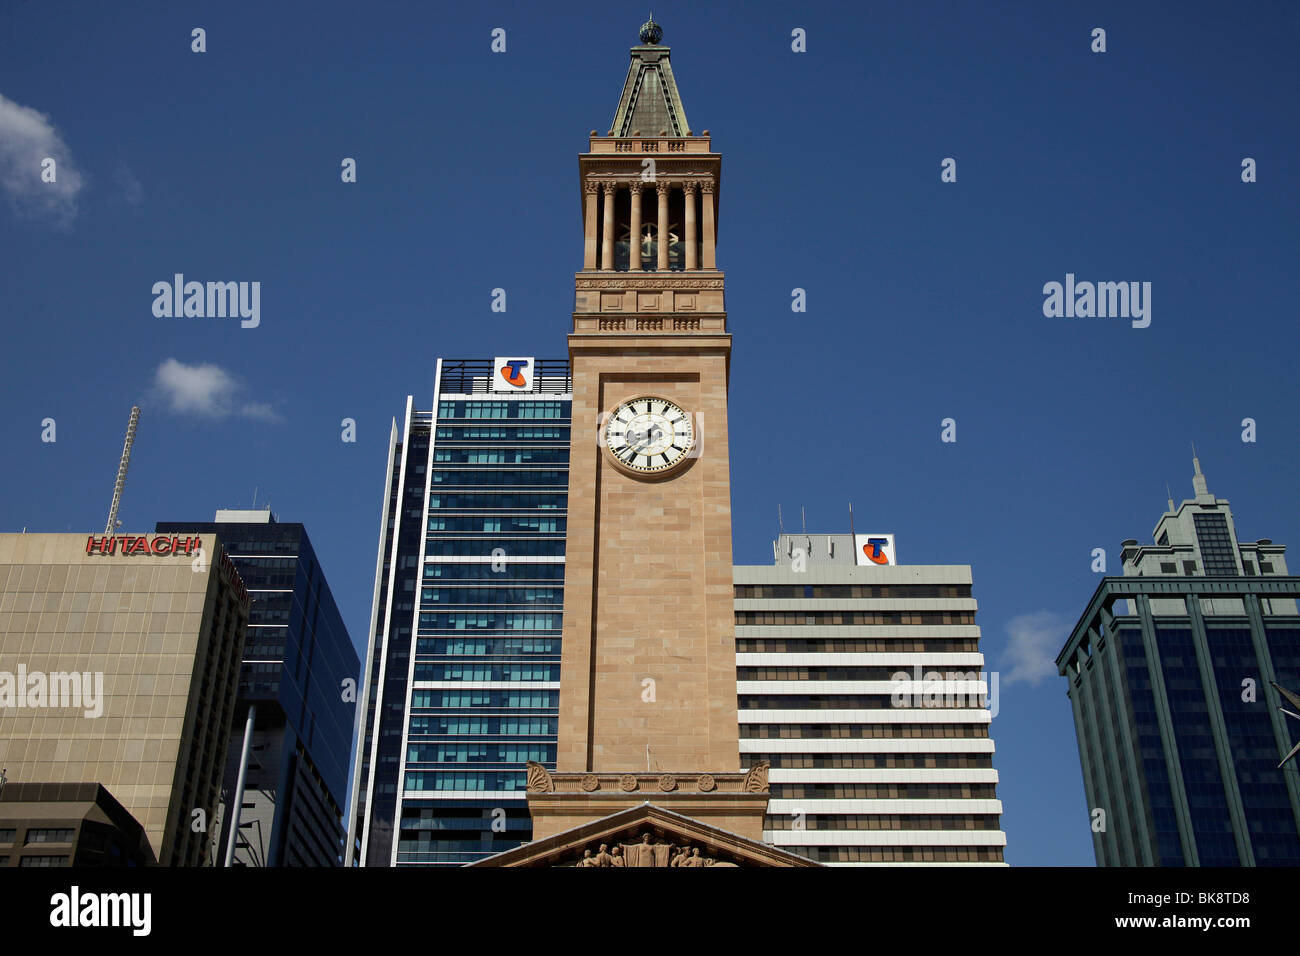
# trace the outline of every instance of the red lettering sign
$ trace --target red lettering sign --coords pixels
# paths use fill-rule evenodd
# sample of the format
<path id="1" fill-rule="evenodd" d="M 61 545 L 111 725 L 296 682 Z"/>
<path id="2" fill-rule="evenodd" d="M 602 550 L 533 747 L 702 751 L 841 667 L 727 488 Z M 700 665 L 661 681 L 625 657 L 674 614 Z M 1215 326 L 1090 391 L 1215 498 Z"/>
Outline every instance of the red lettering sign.
<path id="1" fill-rule="evenodd" d="M 202 548 L 202 536 L 188 536 L 181 538 L 175 535 L 150 537 L 143 535 L 98 535 L 88 535 L 86 546 L 86 555 L 153 555 L 160 556 L 197 554 Z"/>

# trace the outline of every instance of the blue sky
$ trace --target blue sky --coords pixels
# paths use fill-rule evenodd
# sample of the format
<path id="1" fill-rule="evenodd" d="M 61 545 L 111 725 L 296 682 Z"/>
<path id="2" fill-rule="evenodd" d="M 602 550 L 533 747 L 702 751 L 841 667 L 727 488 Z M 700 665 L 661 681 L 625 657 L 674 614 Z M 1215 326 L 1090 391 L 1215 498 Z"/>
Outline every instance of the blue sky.
<path id="1" fill-rule="evenodd" d="M 1171 483 L 1176 500 L 1191 495 L 1190 442 L 1195 441 L 1212 491 L 1231 500 L 1241 536 L 1300 542 L 1294 498 L 1297 259 L 1297 7 L 1290 3 L 760 3 L 655 3 L 689 119 L 723 156 L 718 253 L 734 340 L 731 403 L 734 544 L 738 563 L 769 563 L 779 503 L 791 529 L 805 506 L 809 531 L 846 531 L 851 500 L 859 530 L 894 532 L 903 563 L 972 564 L 988 663 L 1003 674 L 996 737 L 1010 863 L 1092 865 L 1086 809 L 1064 681 L 1034 669 L 1053 656 L 1097 584 L 1090 551 L 1104 547 L 1114 571 L 1122 538 L 1148 540 Z M 410 393 L 427 409 L 435 357 L 563 356 L 582 244 L 576 153 L 612 120 L 642 6 L 367 3 L 18 3 L 0 6 L 0 370 L 4 377 L 0 530 L 99 531 L 105 521 L 129 406 L 144 406 L 121 518 L 130 531 L 267 499 L 282 520 L 306 523 L 355 642 L 366 638 L 389 423 Z M 193 279 L 261 282 L 261 321 L 154 317 L 152 285 L 180 272 Z M 1070 273 L 1080 280 L 1151 282 L 1151 322 L 1044 317 L 1042 286 Z M 39 160 L 57 158 L 58 182 L 39 183 Z M 340 182 L 342 158 L 357 159 L 358 182 Z M 1258 183 L 1241 182 L 1242 158 L 1258 161 Z M 207 30 L 207 53 L 190 52 L 192 28 Z M 939 182 L 944 157 L 957 160 L 957 183 Z M 1107 52 L 1090 52 L 1092 28 L 1106 28 Z M 358 421 L 356 444 L 339 440 L 345 417 Z M 791 289 L 806 289 L 807 312 L 791 312 Z M 491 30 L 506 30 L 506 53 L 491 53 Z M 807 53 L 791 52 L 792 29 L 806 30 Z M 957 442 L 939 441 L 945 417 L 957 421 Z M 505 314 L 489 310 L 496 287 L 509 295 Z M 1258 441 L 1240 440 L 1245 417 L 1256 419 Z M 56 420 L 56 442 L 41 442 L 43 418 Z"/>

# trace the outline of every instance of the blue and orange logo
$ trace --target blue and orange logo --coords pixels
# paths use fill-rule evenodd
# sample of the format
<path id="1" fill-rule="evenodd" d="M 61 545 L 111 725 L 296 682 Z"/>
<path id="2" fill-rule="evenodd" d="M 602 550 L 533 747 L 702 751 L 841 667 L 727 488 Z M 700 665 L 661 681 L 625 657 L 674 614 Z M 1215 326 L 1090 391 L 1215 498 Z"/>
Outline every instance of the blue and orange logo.
<path id="1" fill-rule="evenodd" d="M 529 359 L 509 360 L 499 370 L 505 380 L 511 385 L 517 387 L 526 386 L 527 382 L 522 370 L 530 365 Z"/>
<path id="2" fill-rule="evenodd" d="M 867 542 L 863 546 L 863 551 L 866 557 L 872 562 L 878 565 L 888 565 L 889 559 L 884 550 L 888 543 L 888 538 L 868 538 Z"/>

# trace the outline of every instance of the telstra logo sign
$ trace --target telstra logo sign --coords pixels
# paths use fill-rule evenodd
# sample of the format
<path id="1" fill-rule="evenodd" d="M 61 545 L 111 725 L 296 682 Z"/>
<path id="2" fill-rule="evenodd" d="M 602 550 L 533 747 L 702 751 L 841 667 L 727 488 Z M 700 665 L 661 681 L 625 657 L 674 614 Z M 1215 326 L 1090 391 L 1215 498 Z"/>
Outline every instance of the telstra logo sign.
<path id="1" fill-rule="evenodd" d="M 895 541 L 893 534 L 855 534 L 856 561 L 857 565 L 896 565 Z"/>
<path id="2" fill-rule="evenodd" d="M 494 361 L 495 373 L 492 379 L 492 387 L 494 391 L 523 391 L 531 388 L 534 363 L 532 358 L 519 358 L 497 357 Z"/>

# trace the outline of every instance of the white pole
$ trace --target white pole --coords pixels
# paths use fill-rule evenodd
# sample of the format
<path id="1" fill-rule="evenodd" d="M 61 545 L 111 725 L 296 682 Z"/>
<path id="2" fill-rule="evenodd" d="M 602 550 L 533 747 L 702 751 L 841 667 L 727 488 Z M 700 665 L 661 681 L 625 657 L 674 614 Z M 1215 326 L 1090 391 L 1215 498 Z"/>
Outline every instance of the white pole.
<path id="1" fill-rule="evenodd" d="M 255 705 L 250 705 L 242 748 L 238 778 L 229 813 L 230 827 L 224 866 L 232 867 L 239 829 L 240 816 L 245 788 L 246 774 L 255 717 Z"/>

